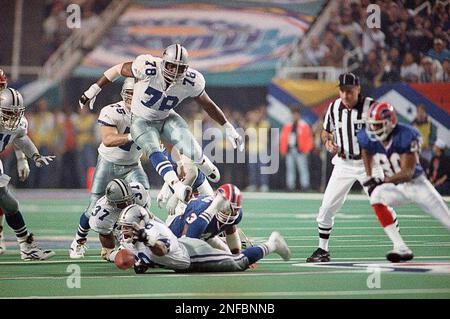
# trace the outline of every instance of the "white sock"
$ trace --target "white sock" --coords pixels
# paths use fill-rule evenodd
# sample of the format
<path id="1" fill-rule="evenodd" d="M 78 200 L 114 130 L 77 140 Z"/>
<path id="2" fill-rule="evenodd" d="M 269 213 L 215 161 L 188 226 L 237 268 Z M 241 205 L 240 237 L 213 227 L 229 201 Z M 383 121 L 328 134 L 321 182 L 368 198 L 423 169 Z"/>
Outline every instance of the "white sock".
<path id="1" fill-rule="evenodd" d="M 320 248 L 328 252 L 328 245 L 329 239 L 319 238 L 319 248 Z"/>
<path id="2" fill-rule="evenodd" d="M 395 224 L 391 224 L 391 225 L 384 227 L 384 229 L 386 233 L 392 242 L 394 246 L 394 249 L 404 248 L 408 248 L 407 247 L 400 234 Z"/>

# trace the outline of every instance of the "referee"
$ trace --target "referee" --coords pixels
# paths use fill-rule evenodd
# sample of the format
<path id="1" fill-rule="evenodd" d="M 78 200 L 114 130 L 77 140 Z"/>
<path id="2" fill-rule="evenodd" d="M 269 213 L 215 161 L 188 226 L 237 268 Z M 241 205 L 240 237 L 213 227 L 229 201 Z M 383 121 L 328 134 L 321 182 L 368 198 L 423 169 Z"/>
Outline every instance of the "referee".
<path id="1" fill-rule="evenodd" d="M 362 185 L 367 178 L 364 165 L 361 156 L 361 150 L 358 143 L 357 136 L 358 131 L 365 128 L 365 120 L 370 105 L 374 102 L 373 98 L 361 96 L 359 79 L 354 73 L 344 73 L 339 76 L 339 98 L 332 102 L 329 106 L 326 113 L 321 134 L 321 139 L 328 152 L 334 155 L 332 162 L 334 166 L 332 174 L 327 185 L 317 219 L 319 235 L 319 246 L 306 261 L 311 262 L 330 262 L 330 256 L 328 244 L 336 213 L 343 205 L 347 195 L 353 185 L 357 181 Z M 380 167 L 374 167 L 372 177 L 383 177 L 383 172 Z M 395 210 L 390 209 L 396 222 Z M 363 190 L 367 193 L 367 188 Z"/>

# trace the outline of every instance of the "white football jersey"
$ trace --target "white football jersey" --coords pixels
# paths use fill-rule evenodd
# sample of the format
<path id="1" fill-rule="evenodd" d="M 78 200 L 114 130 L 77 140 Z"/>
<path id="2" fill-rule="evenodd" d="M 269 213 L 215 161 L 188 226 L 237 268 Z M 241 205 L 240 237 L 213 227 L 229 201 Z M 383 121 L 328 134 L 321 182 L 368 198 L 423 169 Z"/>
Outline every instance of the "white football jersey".
<path id="1" fill-rule="evenodd" d="M 20 122 L 18 127 L 14 130 L 13 131 L 6 129 L 0 125 L 0 153 L 4 151 L 9 144 L 13 143 L 14 140 L 17 136 L 18 138 L 22 137 L 28 133 L 28 123 L 27 119 L 23 116 Z M 0 175 L 4 173 L 3 170 L 3 166 L 1 160 L 0 161 Z"/>
<path id="2" fill-rule="evenodd" d="M 190 256 L 186 249 L 178 240 L 168 227 L 162 222 L 153 219 L 146 227 L 148 232 L 166 244 L 170 251 L 165 256 L 158 256 L 152 253 L 149 247 L 140 242 L 134 244 L 122 241 L 121 246 L 130 250 L 144 263 L 150 266 L 166 268 L 174 270 L 183 270 L 189 268 L 190 264 Z"/>
<path id="3" fill-rule="evenodd" d="M 105 126 L 116 127 L 119 134 L 126 134 L 130 133 L 131 119 L 131 113 L 125 106 L 125 102 L 121 101 L 103 107 L 98 118 L 98 123 Z M 141 155 L 142 157 L 142 152 L 138 146 L 133 142 L 128 142 L 130 143 L 115 147 L 106 147 L 102 142 L 98 149 L 99 154 L 106 160 L 115 164 L 124 165 L 130 165 L 137 164 L 140 160 Z"/>
<path id="4" fill-rule="evenodd" d="M 110 234 L 113 230 L 122 210 L 109 204 L 105 196 L 101 196 L 96 203 L 96 204 L 90 213 L 89 223 L 91 228 L 95 231 L 101 234 L 105 235 Z M 130 182 L 130 186 L 135 197 L 135 203 L 147 209 L 148 211 L 150 204 L 150 197 L 145 189 L 142 184 L 135 182 Z"/>
<path id="5" fill-rule="evenodd" d="M 138 80 L 134 86 L 134 90 L 131 109 L 132 113 L 149 120 L 161 120 L 166 118 L 171 110 L 181 103 L 185 99 L 191 97 L 193 98 L 201 95 L 205 88 L 205 81 L 203 75 L 196 70 L 189 68 L 188 69 L 183 79 L 177 82 L 164 93 L 165 84 L 162 69 L 162 59 L 148 54 L 139 56 L 132 62 L 132 70 L 134 77 Z"/>

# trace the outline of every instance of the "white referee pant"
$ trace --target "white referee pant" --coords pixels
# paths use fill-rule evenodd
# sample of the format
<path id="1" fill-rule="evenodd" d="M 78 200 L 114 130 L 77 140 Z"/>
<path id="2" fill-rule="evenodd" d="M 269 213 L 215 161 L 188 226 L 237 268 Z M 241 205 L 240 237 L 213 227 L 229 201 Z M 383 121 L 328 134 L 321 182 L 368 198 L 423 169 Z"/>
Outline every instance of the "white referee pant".
<path id="1" fill-rule="evenodd" d="M 396 185 L 391 183 L 383 184 L 375 188 L 370 199 L 371 204 L 382 204 L 392 206 L 397 206 L 414 203 L 427 213 L 429 214 L 438 220 L 446 227 L 450 230 L 450 210 L 439 193 L 427 179 L 424 175 L 421 175 L 409 182 L 398 184 Z"/>
<path id="2" fill-rule="evenodd" d="M 337 211 L 342 207 L 353 185 L 357 180 L 361 185 L 367 177 L 363 162 L 362 160 L 357 160 L 343 159 L 335 155 L 331 162 L 334 166 L 332 174 L 327 185 L 317 219 L 320 235 L 325 235 L 325 239 L 331 232 Z M 377 166 L 372 169 L 372 176 L 382 178 L 384 175 L 381 167 Z M 394 222 L 396 222 L 396 212 L 390 209 L 393 215 Z M 363 187 L 363 188 L 367 195 L 367 187 Z"/>

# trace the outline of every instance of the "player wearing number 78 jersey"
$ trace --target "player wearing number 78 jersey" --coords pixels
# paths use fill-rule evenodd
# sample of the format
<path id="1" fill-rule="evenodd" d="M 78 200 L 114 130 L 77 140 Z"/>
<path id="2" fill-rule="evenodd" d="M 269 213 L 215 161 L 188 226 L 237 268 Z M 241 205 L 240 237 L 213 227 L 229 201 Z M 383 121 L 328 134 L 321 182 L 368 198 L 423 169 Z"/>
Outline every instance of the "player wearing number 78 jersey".
<path id="1" fill-rule="evenodd" d="M 189 67 L 188 54 L 187 50 L 179 44 L 173 44 L 166 48 L 161 59 L 148 54 L 138 56 L 134 61 L 127 62 L 116 65 L 106 71 L 102 77 L 85 92 L 80 99 L 80 107 L 88 105 L 92 108 L 96 97 L 104 86 L 122 76 L 133 77 L 137 80 L 131 108 L 132 116 L 131 134 L 133 141 L 147 153 L 152 164 L 158 173 L 171 188 L 180 200 L 185 201 L 190 197 L 191 189 L 180 181 L 170 162 L 160 149 L 160 139 L 173 145 L 185 155 L 191 159 L 194 163 L 211 181 L 216 182 L 220 179 L 219 171 L 203 153 L 201 148 L 189 130 L 186 121 L 173 110 L 186 98 L 193 98 L 208 114 L 214 120 L 223 127 L 228 137 L 235 148 L 239 145 L 241 152 L 243 148 L 243 140 L 226 118 L 222 111 L 210 98 L 205 90 L 205 80 L 201 73 Z"/>
<path id="2" fill-rule="evenodd" d="M 387 259 L 393 262 L 409 260 L 413 258 L 411 250 L 406 246 L 394 224 L 394 220 L 387 206 L 397 206 L 410 203 L 414 203 L 441 222 L 445 226 L 450 230 L 450 210 L 440 195 L 425 176 L 418 159 L 420 151 L 421 138 L 420 134 L 416 129 L 409 125 L 397 123 L 397 118 L 393 106 L 385 102 L 373 104 L 369 109 L 366 130 L 361 130 L 357 135 L 359 143 L 362 149 L 362 155 L 368 179 L 363 185 L 367 187 L 371 204 L 382 226 L 394 245 L 394 249 L 387 254 Z M 384 170 L 384 179 L 372 177 L 372 167 L 377 162 Z"/>

